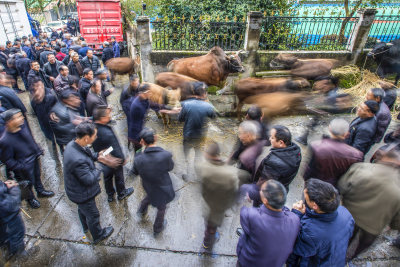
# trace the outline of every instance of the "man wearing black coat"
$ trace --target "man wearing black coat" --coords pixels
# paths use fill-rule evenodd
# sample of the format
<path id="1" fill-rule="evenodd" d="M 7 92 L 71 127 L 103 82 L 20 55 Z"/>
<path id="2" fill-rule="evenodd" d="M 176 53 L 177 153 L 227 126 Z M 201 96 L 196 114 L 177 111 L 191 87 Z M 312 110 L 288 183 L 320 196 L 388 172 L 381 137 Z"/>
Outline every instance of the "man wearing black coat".
<path id="1" fill-rule="evenodd" d="M 57 60 L 54 54 L 48 54 L 48 62 L 44 64 L 43 69 L 46 75 L 46 79 L 47 77 L 52 83 L 56 79 L 59 74 L 59 69 L 62 64 L 63 66 L 63 63 L 62 62 Z"/>
<path id="2" fill-rule="evenodd" d="M 55 56 L 55 53 L 52 49 L 51 51 L 51 46 L 47 44 L 46 46 L 45 44 L 45 49 L 42 53 L 41 51 L 39 59 L 40 61 L 40 66 L 43 67 L 48 61 L 48 55 L 50 54 L 54 54 Z"/>
<path id="3" fill-rule="evenodd" d="M 6 166 L 8 171 L 13 171 L 17 180 L 28 180 L 35 187 L 38 197 L 50 197 L 54 196 L 54 192 L 45 190 L 41 180 L 41 173 L 39 157 L 44 153 L 35 141 L 30 131 L 27 126 L 20 110 L 16 109 L 11 109 L 2 113 L 2 116 L 6 124 L 6 130 L 0 139 L 0 148 L 1 154 L 0 159 Z M 40 202 L 35 198 L 31 189 L 30 190 L 30 195 L 27 200 L 32 208 L 40 208 Z"/>
<path id="4" fill-rule="evenodd" d="M 81 122 L 76 128 L 76 139 L 70 142 L 66 147 L 63 160 L 63 167 L 65 191 L 69 199 L 78 205 L 78 212 L 84 233 L 90 232 L 93 238 L 94 244 L 96 244 L 110 236 L 114 229 L 112 226 L 102 228 L 100 224 L 100 215 L 96 203 L 95 198 L 101 191 L 99 183 L 101 171 L 95 167 L 95 161 L 98 161 L 111 167 L 115 166 L 107 160 L 107 156 L 103 156 L 102 152 L 93 154 L 87 146 L 93 143 L 97 136 L 97 131 L 94 124 L 87 122 Z"/>
<path id="5" fill-rule="evenodd" d="M 20 99 L 12 89 L 6 86 L 7 82 L 6 80 L 7 80 L 6 76 L 4 74 L 0 74 L 0 96 L 2 97 L 1 102 L 1 106 L 8 110 L 9 109 L 15 108 L 21 110 L 21 111 L 25 117 L 27 111 L 24 105 Z"/>
<path id="6" fill-rule="evenodd" d="M 87 96 L 91 86 L 91 83 L 93 79 L 93 72 L 90 68 L 86 68 L 83 72 L 83 78 L 81 78 L 78 84 L 78 88 L 81 99 L 82 102 L 86 105 Z"/>
<path id="7" fill-rule="evenodd" d="M 41 79 L 45 86 L 45 87 L 49 88 L 53 88 L 53 83 L 49 80 L 44 72 L 40 67 L 39 63 L 36 61 L 32 61 L 31 64 L 31 70 L 29 71 L 27 81 L 28 79 L 28 88 L 31 93 L 31 85 L 33 81 L 37 79 Z"/>
<path id="8" fill-rule="evenodd" d="M 103 44 L 104 49 L 103 47 L 102 61 L 105 66 L 108 59 L 114 58 L 114 54 L 112 46 L 111 48 L 109 42 L 105 41 Z"/>
<path id="9" fill-rule="evenodd" d="M 22 79 L 25 87 L 25 90 L 28 90 L 28 82 L 27 80 L 28 74 L 30 70 L 30 63 L 31 61 L 27 56 L 25 52 L 21 52 L 23 53 L 21 55 L 17 55 L 16 58 L 15 65 L 18 72 L 18 73 Z"/>
<path id="10" fill-rule="evenodd" d="M 376 101 L 379 105 L 379 110 L 375 115 L 377 122 L 377 128 L 376 133 L 374 139 L 375 143 L 379 143 L 382 139 L 391 121 L 391 113 L 389 108 L 383 100 L 384 95 L 385 97 L 385 92 L 383 89 L 379 88 L 372 88 L 367 92 L 366 99 L 368 100 L 372 100 Z"/>
<path id="11" fill-rule="evenodd" d="M 75 76 L 78 81 L 81 77 L 82 77 L 84 68 L 83 65 L 82 61 L 79 58 L 79 57 L 78 53 L 75 52 L 71 54 L 72 60 L 69 62 L 68 67 L 69 71 L 69 75 L 74 76 Z"/>
<path id="12" fill-rule="evenodd" d="M 365 154 L 367 154 L 371 147 L 375 142 L 374 138 L 376 134 L 377 126 L 377 121 L 375 115 L 379 109 L 379 105 L 376 101 L 368 100 L 360 104 L 357 110 L 357 115 L 358 117 L 353 120 L 350 125 L 350 133 L 346 140 L 346 143 L 356 148 Z"/>
<path id="13" fill-rule="evenodd" d="M 101 81 L 97 79 L 95 79 L 91 85 L 90 91 L 89 92 L 87 96 L 86 107 L 86 109 L 88 116 L 92 116 L 95 109 L 100 106 L 107 106 L 107 101 L 101 91 Z"/>
<path id="14" fill-rule="evenodd" d="M 84 68 L 88 68 L 92 69 L 94 73 L 98 70 L 101 66 L 99 59 L 94 55 L 92 50 L 88 50 L 85 57 L 82 60 L 83 66 Z"/>
<path id="15" fill-rule="evenodd" d="M 108 124 L 111 119 L 111 109 L 105 106 L 95 108 L 93 115 L 93 119 L 97 128 L 97 138 L 92 145 L 95 152 L 99 152 L 107 149 L 110 147 L 112 147 L 111 157 L 112 156 L 121 160 L 121 164 L 116 168 L 111 168 L 105 165 L 102 165 L 104 180 L 105 189 L 108 196 L 108 202 L 112 202 L 114 199 L 115 192 L 117 192 L 118 198 L 120 201 L 132 194 L 135 190 L 131 187 L 126 189 L 124 179 L 123 166 L 125 162 L 125 157 L 123 153 L 117 138 L 112 128 Z M 113 179 L 115 181 L 116 191 L 114 188 L 113 183 Z"/>
<path id="16" fill-rule="evenodd" d="M 164 218 L 166 210 L 166 205 L 174 199 L 175 194 L 171 179 L 168 172 L 172 170 L 174 166 L 171 153 L 159 147 L 157 147 L 155 143 L 156 139 L 154 131 L 150 129 L 144 129 L 140 134 L 141 144 L 146 147 L 143 152 L 136 154 L 132 172 L 136 175 L 140 175 L 142 179 L 142 185 L 147 195 L 142 201 L 139 208 L 138 213 L 142 218 L 146 216 L 149 204 L 157 208 L 157 215 L 153 227 L 154 235 L 158 234 L 165 228 L 166 222 L 164 222 Z"/>

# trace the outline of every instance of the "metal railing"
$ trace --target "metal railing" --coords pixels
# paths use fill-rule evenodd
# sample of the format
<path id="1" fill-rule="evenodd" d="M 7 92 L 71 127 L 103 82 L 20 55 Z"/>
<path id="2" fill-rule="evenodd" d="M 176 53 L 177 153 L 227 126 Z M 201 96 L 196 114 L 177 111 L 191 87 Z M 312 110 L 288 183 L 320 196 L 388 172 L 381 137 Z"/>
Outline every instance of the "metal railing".
<path id="1" fill-rule="evenodd" d="M 215 46 L 218 46 L 227 51 L 235 51 L 243 48 L 246 28 L 246 22 L 240 21 L 223 21 L 191 20 L 177 19 L 175 20 L 159 20 L 151 22 L 152 45 L 154 50 L 189 50 L 206 51 Z"/>
<path id="2" fill-rule="evenodd" d="M 260 40 L 259 49 L 262 50 L 347 50 L 353 36 L 355 27 L 358 21 L 357 17 L 350 18 L 348 17 L 292 17 L 270 16 L 264 18 Z M 345 26 L 342 22 L 348 21 Z"/>
<path id="3" fill-rule="evenodd" d="M 365 48 L 373 48 L 377 41 L 378 40 L 385 42 L 389 42 L 400 38 L 400 15 L 376 15 L 373 23 L 370 30 Z"/>

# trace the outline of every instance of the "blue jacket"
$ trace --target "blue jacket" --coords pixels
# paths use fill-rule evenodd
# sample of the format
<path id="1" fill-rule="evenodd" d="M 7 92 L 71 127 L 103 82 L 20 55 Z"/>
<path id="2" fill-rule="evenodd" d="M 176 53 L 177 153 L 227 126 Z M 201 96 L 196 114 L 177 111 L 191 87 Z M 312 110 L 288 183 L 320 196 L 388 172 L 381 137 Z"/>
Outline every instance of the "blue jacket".
<path id="1" fill-rule="evenodd" d="M 25 53 L 27 54 L 27 58 L 29 58 L 31 60 L 35 60 L 35 56 L 33 52 L 31 47 L 29 46 L 23 46 L 22 48 Z"/>
<path id="2" fill-rule="evenodd" d="M 263 205 L 259 208 L 247 207 L 242 207 L 240 214 L 240 223 L 245 233 L 240 238 L 237 247 L 238 260 L 243 267 L 275 267 L 279 267 L 283 266 L 293 249 L 300 227 L 300 220 L 296 215 L 290 212 L 288 208 L 284 207 L 282 212 L 278 212 L 270 210 Z"/>
<path id="3" fill-rule="evenodd" d="M 353 233 L 354 225 L 354 219 L 348 210 L 344 206 L 339 206 L 337 210 L 332 213 L 318 214 L 308 208 L 306 210 L 306 214 L 302 214 L 298 211 L 293 209 L 292 212 L 296 213 L 300 218 L 301 230 L 299 234 L 292 254 L 289 258 L 287 264 L 288 267 L 297 266 L 306 267 L 340 267 L 345 266 L 346 251 L 348 247 L 348 243 Z"/>
<path id="4" fill-rule="evenodd" d="M 116 57 L 120 57 L 120 50 L 118 42 L 114 41 L 113 44 L 113 48 L 114 58 Z"/>
<path id="5" fill-rule="evenodd" d="M 349 131 L 349 135 L 347 139 L 346 138 L 346 143 L 359 150 L 365 154 L 367 154 L 373 144 L 374 144 L 375 140 L 374 138 L 376 133 L 377 127 L 377 121 L 375 116 L 366 119 L 362 119 L 358 117 L 351 122 Z"/>
<path id="6" fill-rule="evenodd" d="M 21 192 L 18 186 L 8 189 L 6 185 L 1 181 L 0 182 L 0 222 L 2 223 L 6 223 L 8 222 L 15 216 L 19 213 L 20 206 L 21 200 Z"/>
<path id="7" fill-rule="evenodd" d="M 82 58 L 87 56 L 86 55 L 86 54 L 88 50 L 92 50 L 93 49 L 88 46 L 86 46 L 81 48 L 80 48 L 78 52 L 78 53 Z"/>
<path id="8" fill-rule="evenodd" d="M 181 112 L 180 112 L 178 117 L 179 121 L 184 122 L 184 126 L 183 131 L 184 138 L 201 138 L 203 135 L 204 128 L 206 121 L 207 117 L 211 118 L 215 117 L 214 107 L 209 103 L 195 98 L 191 98 L 181 102 L 182 108 Z"/>

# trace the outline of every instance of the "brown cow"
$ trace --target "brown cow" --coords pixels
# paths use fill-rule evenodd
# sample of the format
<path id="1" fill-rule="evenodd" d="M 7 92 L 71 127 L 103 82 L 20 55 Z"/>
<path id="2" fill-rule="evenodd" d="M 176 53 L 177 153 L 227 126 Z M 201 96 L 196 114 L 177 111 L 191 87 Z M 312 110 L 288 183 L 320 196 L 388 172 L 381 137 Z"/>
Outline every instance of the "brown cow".
<path id="1" fill-rule="evenodd" d="M 266 93 L 270 93 L 280 91 L 286 91 L 290 90 L 297 91 L 306 88 L 310 87 L 310 83 L 306 80 L 302 78 L 297 79 L 283 78 L 267 78 L 263 79 L 255 78 L 246 78 L 242 79 L 235 83 L 234 87 L 234 91 L 238 98 L 237 111 L 237 115 L 240 119 L 240 113 L 244 103 L 247 98 L 251 96 Z"/>
<path id="2" fill-rule="evenodd" d="M 117 57 L 119 58 L 114 58 L 107 60 L 106 65 L 107 68 L 110 72 L 111 78 L 111 82 L 115 81 L 114 80 L 115 74 L 121 74 L 119 75 L 127 74 L 132 75 L 130 74 L 137 73 L 140 63 L 140 57 L 136 57 L 135 61 L 131 58 L 127 57 Z"/>
<path id="3" fill-rule="evenodd" d="M 285 54 L 280 54 L 273 59 L 270 63 L 271 68 L 278 69 L 290 69 L 291 74 L 295 76 L 301 77 L 307 79 L 315 79 L 316 77 L 329 75 L 332 69 L 338 65 L 338 61 L 334 59 L 299 59 L 293 55 Z"/>
<path id="4" fill-rule="evenodd" d="M 214 47 L 205 55 L 201 56 L 178 59 L 170 61 L 167 66 L 168 70 L 182 74 L 203 82 L 210 86 L 211 85 L 222 87 L 229 73 L 233 73 L 244 72 L 244 68 L 241 63 L 239 55 L 239 51 L 228 56 L 225 53 L 220 47 Z"/>
<path id="5" fill-rule="evenodd" d="M 188 92 L 184 89 L 188 87 L 183 85 L 187 82 L 196 82 L 198 81 L 190 77 L 173 72 L 161 72 L 163 73 L 159 73 L 156 77 L 156 84 L 157 84 L 163 87 L 169 87 L 172 89 L 176 89 L 180 88 L 181 90 L 181 94 L 180 99 L 181 101 L 185 100 L 190 96 L 194 94 L 193 92 Z"/>
<path id="6" fill-rule="evenodd" d="M 150 83 L 141 83 L 143 84 L 147 84 L 149 85 L 149 89 L 151 92 L 151 96 L 150 94 L 149 100 L 155 103 L 161 104 L 168 105 L 172 107 L 179 107 L 180 105 L 180 90 L 169 90 L 156 84 Z M 164 130 L 168 133 L 168 126 L 170 123 L 170 119 L 169 115 L 157 113 L 157 116 L 162 118 L 164 126 Z"/>

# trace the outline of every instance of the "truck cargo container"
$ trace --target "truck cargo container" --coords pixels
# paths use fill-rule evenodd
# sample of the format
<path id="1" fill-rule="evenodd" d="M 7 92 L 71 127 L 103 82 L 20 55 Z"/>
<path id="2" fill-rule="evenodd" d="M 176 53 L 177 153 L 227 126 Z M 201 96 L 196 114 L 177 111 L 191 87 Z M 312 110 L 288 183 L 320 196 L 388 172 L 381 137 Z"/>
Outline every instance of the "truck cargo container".
<path id="1" fill-rule="evenodd" d="M 12 1 L 4 0 L 0 0 L 0 39 L 3 44 L 7 41 L 13 41 L 17 37 L 27 36 L 32 33 L 24 3 L 22 0 L 16 0 Z"/>

